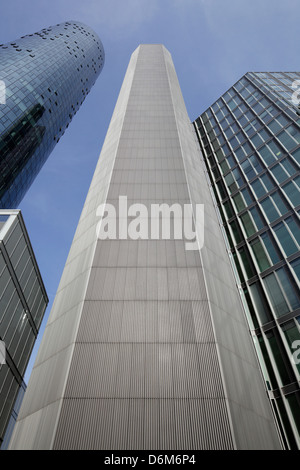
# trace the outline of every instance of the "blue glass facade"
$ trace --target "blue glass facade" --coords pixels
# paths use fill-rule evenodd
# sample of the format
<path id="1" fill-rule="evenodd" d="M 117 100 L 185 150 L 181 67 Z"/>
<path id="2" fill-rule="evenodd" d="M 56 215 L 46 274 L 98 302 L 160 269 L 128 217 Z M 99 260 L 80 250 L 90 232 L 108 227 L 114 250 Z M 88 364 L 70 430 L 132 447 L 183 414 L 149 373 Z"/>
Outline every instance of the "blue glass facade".
<path id="1" fill-rule="evenodd" d="M 300 155 L 300 122 L 296 99 L 300 86 L 300 73 L 248 73 L 223 95 L 194 122 L 203 153 L 215 200 L 221 219 L 229 254 L 234 263 L 239 285 L 269 393 L 285 445 L 289 448 L 299 448 L 300 420 L 300 361 L 295 353 L 300 343 L 300 225 L 299 221 L 300 203 L 300 177 L 299 173 Z"/>
<path id="2" fill-rule="evenodd" d="M 0 45 L 0 79 L 5 89 L 5 103 L 0 104 L 0 208 L 12 208 L 17 206 L 33 181 L 56 144 L 63 134 L 101 72 L 104 62 L 104 51 L 101 41 L 94 31 L 82 23 L 71 21 L 44 29 L 39 32 L 25 36 L 9 43 Z"/>

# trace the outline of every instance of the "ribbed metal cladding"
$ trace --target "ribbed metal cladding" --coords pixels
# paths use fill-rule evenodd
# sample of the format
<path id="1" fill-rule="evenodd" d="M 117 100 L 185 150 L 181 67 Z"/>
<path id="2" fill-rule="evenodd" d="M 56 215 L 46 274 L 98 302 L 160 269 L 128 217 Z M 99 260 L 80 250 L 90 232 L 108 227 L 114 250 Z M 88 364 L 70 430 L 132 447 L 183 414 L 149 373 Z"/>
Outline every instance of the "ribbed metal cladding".
<path id="1" fill-rule="evenodd" d="M 201 158 L 184 105 L 173 65 L 167 50 L 162 45 L 141 45 L 132 56 L 81 217 L 39 354 L 11 448 L 96 449 L 197 449 L 278 448 L 279 444 L 251 342 L 238 297 L 219 226 L 201 165 Z M 208 203 L 208 228 L 216 230 L 212 268 L 199 251 L 185 251 L 185 240 L 176 240 L 173 235 L 170 240 L 96 240 L 97 206 L 105 201 L 117 207 L 119 195 L 128 196 L 128 204 L 141 203 L 150 208 L 151 203 Z M 26 436 L 26 423 L 39 428 L 40 409 L 49 409 L 50 401 L 59 403 L 55 426 L 51 419 L 52 438 L 42 441 Z M 44 376 L 43 397 L 37 407 L 34 388 L 47 361 L 51 369 L 54 356 L 60 356 L 64 377 L 53 374 L 55 384 Z M 68 324 L 71 311 L 76 326 L 59 340 L 59 350 L 53 346 L 55 325 Z M 224 275 L 230 286 L 223 292 L 217 292 L 213 284 L 218 271 L 219 279 Z M 238 325 L 228 336 L 222 323 L 227 314 Z M 225 367 L 222 362 L 221 349 L 226 350 L 224 360 L 236 393 L 229 394 Z M 203 194 L 198 193 L 198 181 L 190 187 L 189 173 L 198 173 Z M 246 391 L 252 379 L 256 399 Z M 240 378 L 240 371 L 246 367 L 249 371 Z M 51 392 L 58 382 L 60 391 Z M 216 332 L 216 328 L 225 330 L 226 334 Z M 237 334 L 241 335 L 239 342 L 233 337 Z"/>

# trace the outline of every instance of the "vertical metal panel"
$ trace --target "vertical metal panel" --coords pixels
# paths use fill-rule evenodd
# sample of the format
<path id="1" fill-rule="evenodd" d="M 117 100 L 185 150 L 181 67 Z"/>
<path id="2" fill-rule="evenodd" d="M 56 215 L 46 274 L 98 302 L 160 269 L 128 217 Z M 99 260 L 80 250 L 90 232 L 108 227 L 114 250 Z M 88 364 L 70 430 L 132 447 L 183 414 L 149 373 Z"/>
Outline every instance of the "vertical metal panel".
<path id="1" fill-rule="evenodd" d="M 72 358 L 68 374 L 53 448 L 144 449 L 230 449 L 234 447 L 233 429 L 230 425 L 229 409 L 213 322 L 211 292 L 219 299 L 219 294 L 212 285 L 208 291 L 207 282 L 214 283 L 203 270 L 203 261 L 200 254 L 186 252 L 184 240 L 167 240 L 96 241 L 91 267 Z M 111 158 L 111 171 L 103 172 L 107 193 L 107 202 L 117 203 L 119 195 L 128 195 L 128 203 L 144 202 L 149 209 L 152 202 L 185 203 L 199 201 L 190 199 L 185 159 L 190 165 L 189 170 L 200 175 L 191 184 L 203 186 L 203 177 L 199 155 L 186 113 L 171 60 L 162 46 L 145 45 L 138 48 L 130 64 L 123 87 L 128 91 L 128 100 L 119 100 L 115 113 L 121 120 L 123 127 L 113 119 L 107 137 L 118 142 L 110 158 L 107 146 L 99 161 Z M 91 236 L 90 228 L 80 233 L 81 246 L 75 239 L 76 256 L 85 245 L 84 232 Z M 91 187 L 92 199 L 97 193 L 99 164 Z M 73 287 L 64 291 L 76 296 L 74 289 L 81 289 L 73 278 Z M 58 303 L 66 308 L 68 301 L 62 293 Z M 90 225 L 91 220 L 86 213 L 83 221 Z M 239 377 L 232 377 L 233 382 L 238 382 Z"/>

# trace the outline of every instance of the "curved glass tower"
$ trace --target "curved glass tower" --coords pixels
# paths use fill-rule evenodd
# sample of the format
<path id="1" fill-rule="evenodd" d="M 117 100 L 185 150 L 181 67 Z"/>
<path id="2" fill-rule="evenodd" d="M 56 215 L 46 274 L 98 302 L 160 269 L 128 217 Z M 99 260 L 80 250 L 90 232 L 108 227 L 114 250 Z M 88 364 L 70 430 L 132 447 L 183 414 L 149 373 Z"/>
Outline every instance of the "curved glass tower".
<path id="1" fill-rule="evenodd" d="M 63 134 L 101 72 L 104 62 L 104 50 L 100 39 L 92 29 L 79 22 L 68 21 L 25 36 L 12 42 L 0 45 L 0 77 L 1 85 L 0 120 L 0 208 L 12 208 L 18 205 L 58 141 Z"/>

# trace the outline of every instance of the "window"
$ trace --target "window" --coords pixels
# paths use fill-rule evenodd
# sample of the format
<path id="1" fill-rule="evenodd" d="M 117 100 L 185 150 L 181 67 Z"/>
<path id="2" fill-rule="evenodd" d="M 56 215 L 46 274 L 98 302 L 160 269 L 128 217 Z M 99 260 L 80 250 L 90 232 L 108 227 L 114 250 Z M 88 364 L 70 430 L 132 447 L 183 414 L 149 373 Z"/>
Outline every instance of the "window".
<path id="1" fill-rule="evenodd" d="M 236 165 L 236 163 L 232 155 L 231 155 L 226 158 L 226 159 L 231 169 L 232 168 Z"/>
<path id="2" fill-rule="evenodd" d="M 263 228 L 263 224 L 261 219 L 255 206 L 249 210 L 250 211 L 240 216 L 240 218 L 243 226 L 248 237 L 252 235 L 258 230 L 262 229 Z"/>
<path id="3" fill-rule="evenodd" d="M 253 144 L 256 148 L 263 144 L 263 142 L 264 142 L 259 134 L 254 135 L 251 139 L 250 139 Z"/>
<path id="4" fill-rule="evenodd" d="M 268 294 L 270 298 L 271 304 L 274 310 L 276 316 L 279 317 L 289 312 L 290 309 L 282 292 L 281 288 L 277 279 L 274 273 L 271 273 L 262 280 L 266 288 Z"/>
<path id="5" fill-rule="evenodd" d="M 258 265 L 259 269 L 261 272 L 269 268 L 271 265 L 263 245 L 260 239 L 258 238 L 249 243 L 254 254 L 254 256 Z"/>
<path id="6" fill-rule="evenodd" d="M 261 272 L 272 265 L 277 263 L 279 260 L 279 258 L 272 241 L 268 232 L 265 232 L 259 237 L 251 242 L 250 244 L 258 265 Z"/>
<path id="7" fill-rule="evenodd" d="M 241 192 L 245 201 L 246 201 L 246 204 L 249 205 L 252 203 L 252 198 L 249 190 L 247 189 L 249 188 L 245 188 L 241 190 Z"/>
<path id="8" fill-rule="evenodd" d="M 273 227 L 274 233 L 275 231 L 276 236 L 286 255 L 287 256 L 289 256 L 299 250 L 295 241 L 291 235 L 287 227 L 284 223 L 285 222 L 282 222 L 277 225 Z"/>
<path id="9" fill-rule="evenodd" d="M 234 212 L 230 203 L 228 201 L 223 204 L 225 209 L 226 213 L 228 219 L 232 217 L 233 215 L 234 217 Z"/>
<path id="10" fill-rule="evenodd" d="M 264 245 L 271 260 L 273 264 L 276 264 L 278 261 L 279 263 L 279 257 L 276 251 L 270 236 L 268 232 L 266 232 L 261 235 L 261 239 L 263 240 Z"/>
<path id="11" fill-rule="evenodd" d="M 257 209 L 257 207 L 254 207 L 249 210 L 249 212 L 250 212 L 258 230 L 262 229 L 264 225 Z"/>
<path id="12" fill-rule="evenodd" d="M 253 151 L 251 146 L 250 146 L 248 142 L 247 142 L 243 144 L 242 147 L 246 156 L 250 155 Z"/>
<path id="13" fill-rule="evenodd" d="M 224 154 L 222 150 L 220 149 L 216 151 L 216 155 L 217 159 L 219 162 L 224 159 Z"/>
<path id="14" fill-rule="evenodd" d="M 266 123 L 271 120 L 273 116 L 277 116 L 275 115 L 279 113 L 278 112 L 271 104 L 260 116 L 260 119 L 265 123 Z"/>
<path id="15" fill-rule="evenodd" d="M 292 155 L 295 160 L 299 165 L 300 163 L 300 148 L 298 149 L 292 153 Z"/>
<path id="16" fill-rule="evenodd" d="M 219 181 L 216 183 L 220 196 L 221 199 L 224 199 L 227 195 L 224 183 L 222 182 L 224 181 Z"/>
<path id="17" fill-rule="evenodd" d="M 233 135 L 234 133 L 231 127 L 228 127 L 224 132 L 227 138 L 230 139 Z"/>
<path id="18" fill-rule="evenodd" d="M 237 105 L 234 100 L 230 100 L 227 104 L 228 104 L 228 106 L 232 111 Z"/>
<path id="19" fill-rule="evenodd" d="M 255 180 L 251 183 L 251 187 L 252 187 L 258 199 L 264 195 L 274 187 L 273 183 L 267 174 L 264 174 L 259 178 Z"/>
<path id="20" fill-rule="evenodd" d="M 300 175 L 293 180 L 283 186 L 282 188 L 285 193 L 291 202 L 294 208 L 300 204 Z"/>
<path id="21" fill-rule="evenodd" d="M 252 122 L 247 125 L 244 129 L 245 133 L 250 137 L 261 128 L 261 125 L 256 118 Z"/>
<path id="22" fill-rule="evenodd" d="M 238 212 L 244 209 L 246 206 L 244 199 L 241 194 L 242 193 L 239 193 L 233 197 L 233 200 L 236 208 Z"/>
<path id="23" fill-rule="evenodd" d="M 298 129 L 293 125 L 290 125 L 287 129 L 282 131 L 277 137 L 278 139 L 282 144 L 288 151 L 292 149 L 300 143 L 300 133 Z"/>
<path id="24" fill-rule="evenodd" d="M 259 161 L 257 157 L 253 154 L 246 160 L 242 163 L 241 162 L 241 167 L 243 170 L 248 180 L 250 180 L 263 170 L 262 166 Z"/>
<path id="25" fill-rule="evenodd" d="M 232 173 L 229 173 L 229 174 L 225 176 L 225 182 L 230 192 L 231 193 L 238 189 L 237 185 L 233 177 Z"/>
<path id="26" fill-rule="evenodd" d="M 239 141 L 237 140 L 236 136 L 233 136 L 229 141 L 229 142 L 233 149 L 237 147 L 239 145 Z"/>
<path id="27" fill-rule="evenodd" d="M 221 147 L 225 156 L 228 156 L 231 152 L 228 145 L 226 144 L 225 144 Z"/>
<path id="28" fill-rule="evenodd" d="M 274 188 L 274 184 L 273 182 L 267 173 L 264 173 L 260 178 L 264 185 L 268 192 L 269 191 Z"/>
<path id="29" fill-rule="evenodd" d="M 261 201 L 261 205 L 270 223 L 274 221 L 281 216 L 288 212 L 288 208 L 282 197 L 278 191 L 276 191 L 265 199 Z"/>
<path id="30" fill-rule="evenodd" d="M 231 228 L 232 234 L 236 243 L 236 244 L 240 243 L 243 239 L 241 235 L 241 232 L 236 219 L 229 223 L 231 224 L 229 224 Z"/>
<path id="31" fill-rule="evenodd" d="M 239 255 L 241 259 L 241 263 L 245 271 L 246 275 L 248 279 L 254 276 L 255 275 L 255 271 L 253 265 L 253 264 L 247 251 L 244 247 L 243 247 L 238 250 Z"/>
<path id="32" fill-rule="evenodd" d="M 270 321 L 270 313 L 268 316 L 268 309 L 266 305 L 266 301 L 259 283 L 250 284 L 249 289 L 253 299 L 253 302 L 256 308 L 256 312 L 257 312 L 259 317 L 262 324 L 264 324 Z"/>
<path id="33" fill-rule="evenodd" d="M 300 258 L 297 258 L 297 259 L 291 262 L 290 264 L 296 275 L 299 281 L 300 281 Z"/>
<path id="34" fill-rule="evenodd" d="M 277 191 L 273 193 L 272 194 L 270 197 L 275 205 L 276 205 L 277 209 L 281 216 L 288 212 L 289 209 L 282 196 L 279 191 Z"/>
<path id="35" fill-rule="evenodd" d="M 247 212 L 240 217 L 242 222 L 242 224 L 248 237 L 252 235 L 256 232 L 256 229 L 253 221 L 249 213 L 250 212 Z"/>
<path id="36" fill-rule="evenodd" d="M 240 116 L 238 120 L 238 121 L 243 128 L 247 123 L 248 121 L 245 115 L 241 116 Z"/>
<path id="37" fill-rule="evenodd" d="M 252 109 L 253 109 L 256 114 L 260 114 L 264 109 L 264 108 L 261 103 L 260 104 L 259 102 L 255 104 Z"/>
<path id="38" fill-rule="evenodd" d="M 221 169 L 223 174 L 227 173 L 229 170 L 230 169 L 228 164 L 227 161 L 228 160 L 223 160 L 220 164 Z"/>
<path id="39" fill-rule="evenodd" d="M 288 124 L 288 120 L 281 114 L 277 117 L 278 118 L 273 120 L 268 124 L 268 128 L 275 134 L 285 126 Z"/>
<path id="40" fill-rule="evenodd" d="M 281 162 L 277 164 L 270 169 L 271 172 L 278 182 L 279 183 L 281 183 L 291 176 L 295 174 L 297 171 L 287 158 L 283 159 Z"/>
<path id="41" fill-rule="evenodd" d="M 239 161 L 243 160 L 245 158 L 246 154 L 243 148 L 244 147 L 241 147 L 237 149 L 236 148 L 235 152 L 234 152 L 238 160 Z"/>
<path id="42" fill-rule="evenodd" d="M 299 220 L 294 217 L 289 217 L 284 220 L 285 223 L 288 227 L 292 235 L 296 241 L 299 246 L 300 244 L 300 233 Z"/>
<path id="43" fill-rule="evenodd" d="M 264 145 L 261 149 L 258 150 L 258 152 L 262 158 L 266 165 L 269 165 L 278 159 L 283 154 L 278 146 L 274 141 L 269 141 L 268 145 Z"/>
<path id="44" fill-rule="evenodd" d="M 286 385 L 290 383 L 291 379 L 285 362 L 283 358 L 284 356 L 284 351 L 281 345 L 281 342 L 278 336 L 278 332 L 275 330 L 269 330 L 265 335 L 268 340 L 270 346 L 272 351 L 273 357 L 275 361 L 277 369 L 279 373 L 282 385 Z"/>
<path id="45" fill-rule="evenodd" d="M 256 174 L 249 160 L 245 160 L 241 165 L 241 169 L 242 168 L 248 180 L 252 179 Z"/>
<path id="46" fill-rule="evenodd" d="M 259 198 L 263 196 L 266 192 L 266 191 L 264 187 L 259 178 L 255 180 L 251 183 L 251 186 L 254 191 L 257 198 Z"/>
<path id="47" fill-rule="evenodd" d="M 297 293 L 296 295 L 296 290 L 289 277 L 286 268 L 281 268 L 276 271 L 276 275 L 278 276 L 281 286 L 284 292 L 292 310 L 294 310 L 300 307 L 300 302 Z"/>

